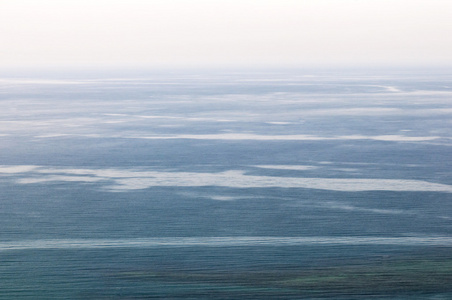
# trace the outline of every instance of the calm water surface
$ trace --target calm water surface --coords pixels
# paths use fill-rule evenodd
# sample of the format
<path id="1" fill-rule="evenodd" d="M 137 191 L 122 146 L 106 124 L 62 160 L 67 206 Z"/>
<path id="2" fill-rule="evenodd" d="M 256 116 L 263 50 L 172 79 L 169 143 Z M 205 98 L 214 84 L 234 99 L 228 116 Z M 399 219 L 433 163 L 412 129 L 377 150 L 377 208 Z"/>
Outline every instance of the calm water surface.
<path id="1" fill-rule="evenodd" d="M 0 299 L 452 299 L 452 123 L 452 74 L 438 71 L 334 72 L 300 70 L 261 72 L 146 72 L 1 74 L 0 87 Z"/>

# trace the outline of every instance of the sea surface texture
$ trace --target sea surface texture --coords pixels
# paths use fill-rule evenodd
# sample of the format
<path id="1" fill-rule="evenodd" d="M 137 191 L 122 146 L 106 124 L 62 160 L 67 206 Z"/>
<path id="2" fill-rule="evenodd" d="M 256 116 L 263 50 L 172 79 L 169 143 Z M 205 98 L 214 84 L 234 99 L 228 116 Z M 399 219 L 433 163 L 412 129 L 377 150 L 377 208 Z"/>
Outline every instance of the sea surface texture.
<path id="1" fill-rule="evenodd" d="M 136 72 L 3 74 L 0 80 L 0 299 L 452 299 L 452 74 L 442 71 L 291 71 L 236 71 Z"/>

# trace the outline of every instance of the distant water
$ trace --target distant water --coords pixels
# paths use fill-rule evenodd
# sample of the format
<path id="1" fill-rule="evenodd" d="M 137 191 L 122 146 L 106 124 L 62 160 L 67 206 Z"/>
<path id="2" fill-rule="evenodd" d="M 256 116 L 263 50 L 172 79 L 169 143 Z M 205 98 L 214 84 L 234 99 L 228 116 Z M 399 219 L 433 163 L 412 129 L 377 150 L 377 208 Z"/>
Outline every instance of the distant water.
<path id="1" fill-rule="evenodd" d="M 125 72 L 2 74 L 0 82 L 0 299 L 452 299 L 452 74 L 442 71 L 376 71 L 259 71 Z"/>

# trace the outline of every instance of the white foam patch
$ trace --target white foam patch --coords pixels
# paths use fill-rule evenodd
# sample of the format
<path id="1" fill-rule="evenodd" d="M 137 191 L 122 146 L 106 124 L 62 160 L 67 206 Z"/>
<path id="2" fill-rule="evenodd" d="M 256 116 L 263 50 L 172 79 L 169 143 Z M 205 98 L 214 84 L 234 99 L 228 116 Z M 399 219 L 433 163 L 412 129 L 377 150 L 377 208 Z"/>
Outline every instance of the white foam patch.
<path id="1" fill-rule="evenodd" d="M 90 182 L 105 181 L 105 188 L 111 191 L 122 191 L 144 189 L 152 187 L 204 187 L 211 186 L 235 188 L 299 188 L 327 190 L 349 192 L 369 191 L 430 192 L 443 192 L 452 193 L 452 185 L 435 183 L 419 180 L 393 179 L 333 178 L 284 177 L 247 175 L 245 171 L 237 170 L 215 173 L 175 172 L 152 171 L 128 169 L 94 169 L 50 168 L 31 166 L 8 166 L 4 172 L 17 173 L 34 172 L 29 176 L 23 176 L 16 182 L 21 184 L 63 181 L 74 182 Z"/>
<path id="2" fill-rule="evenodd" d="M 30 172 L 36 169 L 37 167 L 38 166 L 28 165 L 15 165 L 13 166 L 0 166 L 0 173 L 6 174 L 10 174 L 21 173 Z"/>
<path id="3" fill-rule="evenodd" d="M 293 170 L 302 171 L 316 169 L 319 167 L 307 165 L 255 165 L 254 167 L 262 168 L 267 169 L 272 169 L 289 170 Z"/>
<path id="4" fill-rule="evenodd" d="M 31 240 L 4 242 L 0 242 L 0 251 L 35 250 L 58 249 L 98 249 L 121 248 L 151 248 L 174 247 L 251 247 L 271 246 L 273 247 L 292 246 L 309 246 L 322 245 L 326 246 L 347 245 L 387 245 L 410 246 L 452 246 L 452 237 L 448 236 L 411 236 L 389 237 L 278 237 L 268 237 L 264 236 L 254 237 L 241 236 L 239 237 L 171 237 L 149 238 L 123 239 L 67 239 Z"/>
<path id="5" fill-rule="evenodd" d="M 312 141 L 335 140 L 371 140 L 380 141 L 403 142 L 420 142 L 441 139 L 439 136 L 417 136 L 387 135 L 371 136 L 359 135 L 337 136 L 326 137 L 322 136 L 306 135 L 265 135 L 242 133 L 224 133 L 220 134 L 203 134 L 199 135 L 187 134 L 163 136 L 133 136 L 127 138 L 144 139 L 184 139 L 207 140 L 246 140 L 269 141 Z"/>
<path id="6" fill-rule="evenodd" d="M 415 90 L 417 91 L 400 92 L 393 95 L 399 95 L 403 96 L 408 95 L 420 95 L 425 96 L 434 95 L 438 95 L 442 96 L 443 95 L 445 96 L 452 95 L 452 91 L 448 91 L 432 90 Z"/>
<path id="7" fill-rule="evenodd" d="M 353 173 L 360 172 L 360 170 L 355 168 L 336 168 L 332 169 L 332 170 L 344 172 L 349 172 Z"/>
<path id="8" fill-rule="evenodd" d="M 139 116 L 135 116 L 135 117 L 147 119 L 184 119 L 183 117 L 173 116 L 154 115 L 137 115 Z"/>
<path id="9" fill-rule="evenodd" d="M 126 116 L 130 116 L 128 114 L 112 113 L 105 113 L 102 115 L 109 116 L 116 116 L 114 117 L 118 116 L 122 117 Z"/>
<path id="10" fill-rule="evenodd" d="M 187 197 L 199 199 L 206 199 L 218 201 L 233 201 L 245 199 L 253 199 L 260 198 L 260 196 L 252 196 L 254 197 L 248 196 L 232 196 L 228 195 L 208 194 L 201 193 L 185 192 L 184 192 L 177 193 L 183 197 Z"/>
<path id="11" fill-rule="evenodd" d="M 56 138 L 60 137 L 73 136 L 70 134 L 58 133 L 54 133 L 52 134 L 38 135 L 34 137 L 38 138 Z"/>
<path id="12" fill-rule="evenodd" d="M 216 195 L 214 196 L 209 196 L 210 199 L 218 201 L 234 201 L 239 199 L 243 199 L 243 197 L 224 196 Z"/>
<path id="13" fill-rule="evenodd" d="M 373 107 L 355 107 L 353 108 L 345 108 L 323 109 L 310 109 L 304 110 L 299 112 L 300 115 L 317 116 L 369 116 L 392 115 L 397 115 L 402 114 L 405 112 L 398 108 Z"/>
<path id="14" fill-rule="evenodd" d="M 209 140 L 260 140 L 264 141 L 273 140 L 319 140 L 332 139 L 323 137 L 308 135 L 264 135 L 241 133 L 223 133 L 221 134 L 201 134 L 203 135 L 186 134 L 166 136 L 136 136 L 130 138 L 151 139 L 186 139 Z"/>
<path id="15" fill-rule="evenodd" d="M 91 181 L 109 180 L 114 183 L 106 188 L 116 191 L 144 189 L 157 186 L 173 186 L 188 187 L 217 186 L 235 188 L 267 188 L 271 187 L 284 188 L 301 188 L 340 191 L 348 192 L 369 191 L 423 191 L 452 193 L 452 186 L 448 185 L 417 180 L 393 179 L 371 179 L 349 178 L 320 178 L 286 177 L 246 175 L 244 171 L 234 170 L 218 173 L 172 172 L 146 171 L 111 169 L 47 169 L 43 168 L 37 171 L 43 175 L 39 177 L 23 178 L 18 183 L 36 182 L 61 181 Z"/>
<path id="16" fill-rule="evenodd" d="M 13 78 L 9 79 L 5 78 L 1 78 L 3 79 L 0 79 L 0 83 L 13 84 L 29 84 L 50 85 L 65 85 L 82 84 L 85 82 L 81 81 L 52 79 L 19 79 Z"/>
<path id="17" fill-rule="evenodd" d="M 107 179 L 130 178 L 154 178 L 161 177 L 166 172 L 152 171 L 146 171 L 131 169 L 84 169 L 62 168 L 41 168 L 36 171 L 43 174 L 55 174 L 55 173 L 72 175 L 93 176 Z M 167 172 L 168 174 L 172 174 L 172 172 Z"/>
<path id="18" fill-rule="evenodd" d="M 387 135 L 371 136 L 355 135 L 351 135 L 349 136 L 340 136 L 336 139 L 353 140 L 370 140 L 383 141 L 404 142 L 414 142 L 429 141 L 437 139 L 438 139 L 442 138 L 438 136 L 416 137 L 411 136 L 393 135 Z"/>
<path id="19" fill-rule="evenodd" d="M 92 177 L 84 176 L 65 176 L 51 175 L 51 176 L 23 178 L 17 180 L 18 183 L 25 184 L 43 183 L 46 182 L 95 182 L 103 180 L 103 178 Z"/>
<path id="20" fill-rule="evenodd" d="M 102 121 L 99 123 L 108 124 L 118 124 L 127 122 L 128 121 L 120 120 L 113 120 L 109 121 Z"/>
<path id="21" fill-rule="evenodd" d="M 411 212 L 406 210 L 394 209 L 384 209 L 370 208 L 358 207 L 350 204 L 337 202 L 327 202 L 321 207 L 325 207 L 331 209 L 335 209 L 349 211 L 367 212 L 377 214 L 404 214 L 402 215 L 410 214 L 414 214 Z"/>
<path id="22" fill-rule="evenodd" d="M 275 121 L 273 122 L 266 122 L 267 124 L 276 125 L 286 125 L 293 124 L 295 123 L 289 122 L 281 122 Z"/>
<path id="23" fill-rule="evenodd" d="M 388 91 L 391 92 L 401 92 L 401 90 L 394 86 L 378 86 L 384 88 Z"/>
<path id="24" fill-rule="evenodd" d="M 51 133 L 53 134 L 39 135 L 35 136 L 35 138 L 43 138 L 41 139 L 50 138 L 69 137 L 82 137 L 91 138 L 95 138 L 106 137 L 99 134 L 74 134 L 56 133 Z"/>
<path id="25" fill-rule="evenodd" d="M 438 136 L 433 136 L 419 137 L 411 136 L 391 135 L 383 135 L 379 136 L 376 136 L 370 139 L 373 139 L 379 141 L 386 141 L 405 142 L 412 142 L 429 141 L 437 139 L 438 139 L 442 138 Z"/>

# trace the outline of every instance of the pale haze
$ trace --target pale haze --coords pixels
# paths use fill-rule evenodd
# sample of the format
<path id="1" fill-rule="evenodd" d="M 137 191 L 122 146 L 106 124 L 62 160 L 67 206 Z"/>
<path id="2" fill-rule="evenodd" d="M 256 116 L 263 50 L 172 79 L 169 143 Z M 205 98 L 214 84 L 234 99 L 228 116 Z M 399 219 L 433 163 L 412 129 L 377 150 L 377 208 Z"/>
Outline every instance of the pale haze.
<path id="1" fill-rule="evenodd" d="M 430 0 L 297 0 L 150 0 L 146 1 L 134 0 L 76 0 L 1 0 L 0 5 L 0 67 L 45 66 L 265 66 L 338 65 L 452 65 L 452 1 Z"/>

